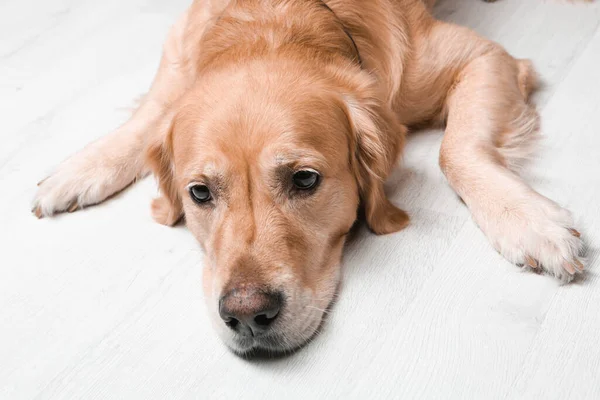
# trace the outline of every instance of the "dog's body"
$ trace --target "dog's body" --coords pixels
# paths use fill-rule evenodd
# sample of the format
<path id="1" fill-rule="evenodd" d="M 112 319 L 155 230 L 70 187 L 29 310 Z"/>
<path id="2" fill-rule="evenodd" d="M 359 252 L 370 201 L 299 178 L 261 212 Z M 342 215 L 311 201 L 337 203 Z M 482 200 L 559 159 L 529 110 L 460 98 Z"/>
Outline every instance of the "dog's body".
<path id="1" fill-rule="evenodd" d="M 223 337 L 234 350 L 245 351 L 254 348 L 288 349 L 304 343 L 317 328 L 339 282 L 339 264 L 345 239 L 361 203 L 370 229 L 379 235 L 398 231 L 408 223 L 408 215 L 387 201 L 382 185 L 401 154 L 407 127 L 446 124 L 439 162 L 449 182 L 471 211 L 474 219 L 497 250 L 509 260 L 568 280 L 582 269 L 581 241 L 568 212 L 533 190 L 512 171 L 531 153 L 538 134 L 538 115 L 527 99 L 537 80 L 529 62 L 515 59 L 500 47 L 465 28 L 435 20 L 428 11 L 435 1 L 409 0 L 197 0 L 169 34 L 159 72 L 142 105 L 124 126 L 64 162 L 52 176 L 42 182 L 33 205 L 38 217 L 101 202 L 151 169 L 159 180 L 162 196 L 153 202 L 153 215 L 158 222 L 173 226 L 182 216 L 207 253 L 204 285 L 209 308 Z"/>

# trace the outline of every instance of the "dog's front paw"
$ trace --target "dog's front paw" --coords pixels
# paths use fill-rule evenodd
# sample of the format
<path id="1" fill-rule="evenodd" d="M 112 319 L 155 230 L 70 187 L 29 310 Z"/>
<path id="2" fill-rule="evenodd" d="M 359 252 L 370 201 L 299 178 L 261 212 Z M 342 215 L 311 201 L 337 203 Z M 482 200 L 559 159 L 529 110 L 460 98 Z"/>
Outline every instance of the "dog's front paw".
<path id="1" fill-rule="evenodd" d="M 531 193 L 505 203 L 493 213 L 489 213 L 484 219 L 478 222 L 496 249 L 506 258 L 513 263 L 522 265 L 526 268 L 546 272 L 566 282 L 570 281 L 575 275 L 582 272 L 584 267 L 584 261 L 581 256 L 583 245 L 580 234 L 573 226 L 573 222 L 570 212 L 548 199 L 536 193 Z"/>
<path id="2" fill-rule="evenodd" d="M 126 153 L 120 153 L 118 148 L 111 147 L 109 142 L 101 141 L 92 144 L 60 164 L 54 173 L 39 183 L 39 187 L 32 204 L 32 212 L 39 218 L 61 212 L 72 212 L 83 207 L 96 204 L 101 202 L 133 182 L 141 171 L 140 164 L 140 158 L 137 153 L 133 156 Z"/>
<path id="3" fill-rule="evenodd" d="M 82 207 L 99 202 L 106 196 L 106 185 L 102 185 L 102 171 L 98 170 L 94 171 L 86 160 L 78 159 L 81 158 L 76 156 L 62 163 L 54 173 L 45 179 L 38 183 L 38 189 L 32 204 L 32 212 L 39 218 L 61 212 L 72 212 Z"/>

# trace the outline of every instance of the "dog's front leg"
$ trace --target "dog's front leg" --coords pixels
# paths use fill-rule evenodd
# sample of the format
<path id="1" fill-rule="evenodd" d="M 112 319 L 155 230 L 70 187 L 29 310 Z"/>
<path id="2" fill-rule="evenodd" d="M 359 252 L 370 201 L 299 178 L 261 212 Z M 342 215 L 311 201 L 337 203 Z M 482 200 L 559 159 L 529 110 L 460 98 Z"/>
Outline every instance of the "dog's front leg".
<path id="1" fill-rule="evenodd" d="M 33 202 L 33 211 L 37 217 L 49 216 L 57 212 L 74 211 L 79 208 L 98 203 L 128 186 L 138 178 L 146 174 L 143 151 L 147 137 L 162 117 L 169 105 L 182 95 L 193 78 L 193 71 L 187 67 L 186 56 L 183 52 L 182 43 L 187 22 L 187 13 L 173 26 L 165 43 L 164 50 L 159 69 L 151 88 L 138 109 L 126 123 L 110 134 L 89 145 L 60 164 L 52 175 L 41 181 Z"/>
<path id="2" fill-rule="evenodd" d="M 498 46 L 483 53 L 469 62 L 456 78 L 456 82 L 447 99 L 448 118 L 447 127 L 440 154 L 440 164 L 450 184 L 469 207 L 475 221 L 500 253 L 510 261 L 535 269 L 542 269 L 563 280 L 569 280 L 577 273 L 583 271 L 583 262 L 580 256 L 582 242 L 574 226 L 570 212 L 535 191 L 509 168 L 517 161 L 528 154 L 538 129 L 538 115 L 526 100 L 532 81 L 531 76 L 533 72 L 527 62 L 515 60 Z"/>

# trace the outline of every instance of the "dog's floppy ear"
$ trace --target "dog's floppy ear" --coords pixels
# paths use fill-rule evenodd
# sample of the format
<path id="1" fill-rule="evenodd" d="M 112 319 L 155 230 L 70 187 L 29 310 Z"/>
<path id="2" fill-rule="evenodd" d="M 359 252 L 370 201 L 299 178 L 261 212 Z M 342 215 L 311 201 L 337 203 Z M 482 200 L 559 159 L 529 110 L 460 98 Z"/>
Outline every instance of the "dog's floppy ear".
<path id="1" fill-rule="evenodd" d="M 377 234 L 387 234 L 401 230 L 408 224 L 409 220 L 407 213 L 393 205 L 387 198 L 384 192 L 384 182 L 397 160 L 403 148 L 406 132 L 406 128 L 398 122 L 393 114 L 372 97 L 365 97 L 361 98 L 345 96 L 345 102 L 351 130 L 351 162 L 358 185 L 367 223 L 370 229 Z"/>
<path id="2" fill-rule="evenodd" d="M 174 116 L 168 112 L 156 126 L 154 132 L 151 133 L 145 149 L 145 163 L 150 168 L 158 182 L 161 194 L 161 196 L 153 200 L 152 205 L 152 216 L 158 223 L 169 226 L 175 225 L 183 216 L 183 209 L 181 200 L 174 180 L 173 147 L 172 133 L 174 121 Z"/>

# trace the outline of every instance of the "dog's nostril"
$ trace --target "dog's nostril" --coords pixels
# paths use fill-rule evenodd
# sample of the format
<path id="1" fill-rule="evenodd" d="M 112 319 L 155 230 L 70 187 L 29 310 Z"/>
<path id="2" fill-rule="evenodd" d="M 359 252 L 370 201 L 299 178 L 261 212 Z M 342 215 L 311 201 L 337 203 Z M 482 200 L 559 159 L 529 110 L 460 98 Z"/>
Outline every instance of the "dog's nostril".
<path id="1" fill-rule="evenodd" d="M 264 327 L 266 327 L 270 325 L 276 318 L 278 314 L 276 314 L 272 317 L 269 318 L 266 314 L 262 314 L 255 317 L 254 318 L 254 322 L 258 325 Z"/>
<path id="2" fill-rule="evenodd" d="M 239 323 L 239 321 L 238 320 L 234 318 L 230 318 L 229 320 L 225 321 L 226 325 L 230 328 L 235 330 Z"/>

